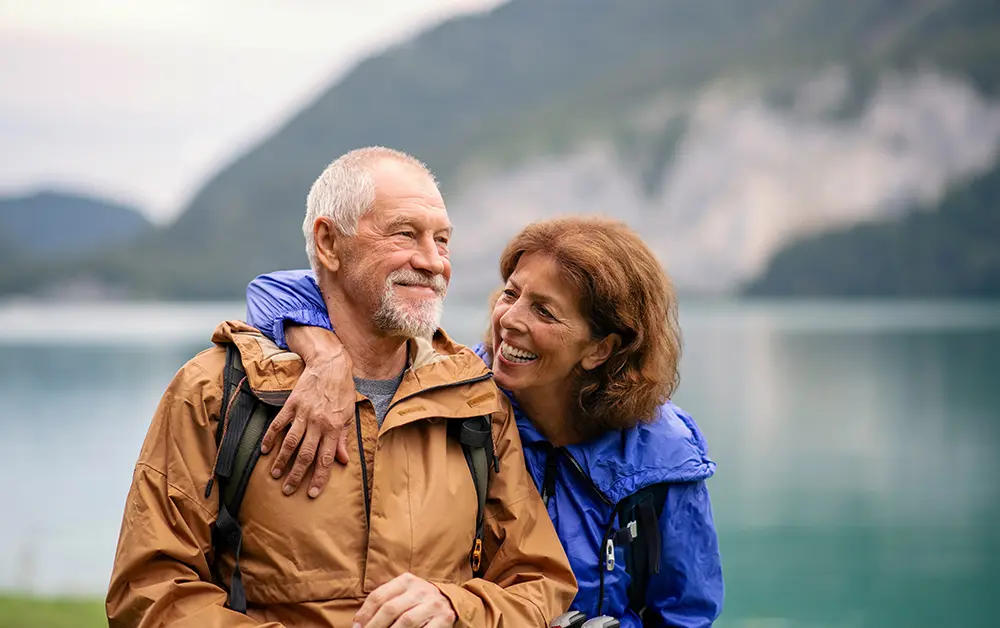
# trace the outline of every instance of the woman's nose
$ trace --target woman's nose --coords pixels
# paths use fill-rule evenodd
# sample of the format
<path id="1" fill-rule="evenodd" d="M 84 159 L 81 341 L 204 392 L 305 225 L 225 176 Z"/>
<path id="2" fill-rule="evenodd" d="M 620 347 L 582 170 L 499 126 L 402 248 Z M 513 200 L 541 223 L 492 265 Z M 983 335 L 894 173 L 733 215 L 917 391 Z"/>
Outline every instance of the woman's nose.
<path id="1" fill-rule="evenodd" d="M 526 326 L 524 323 L 523 308 L 520 298 L 507 309 L 507 311 L 500 317 L 499 321 L 501 328 L 516 331 L 522 332 L 526 330 Z"/>

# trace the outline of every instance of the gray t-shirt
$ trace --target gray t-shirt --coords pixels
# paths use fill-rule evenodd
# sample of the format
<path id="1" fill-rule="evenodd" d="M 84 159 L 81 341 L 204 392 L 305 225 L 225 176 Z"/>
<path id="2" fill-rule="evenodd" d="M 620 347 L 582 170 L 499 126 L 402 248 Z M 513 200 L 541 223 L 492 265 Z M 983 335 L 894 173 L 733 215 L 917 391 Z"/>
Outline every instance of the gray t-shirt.
<path id="1" fill-rule="evenodd" d="M 392 400 L 403 378 L 405 369 L 394 378 L 386 380 L 354 378 L 356 389 L 373 403 L 378 425 L 381 427 Z"/>

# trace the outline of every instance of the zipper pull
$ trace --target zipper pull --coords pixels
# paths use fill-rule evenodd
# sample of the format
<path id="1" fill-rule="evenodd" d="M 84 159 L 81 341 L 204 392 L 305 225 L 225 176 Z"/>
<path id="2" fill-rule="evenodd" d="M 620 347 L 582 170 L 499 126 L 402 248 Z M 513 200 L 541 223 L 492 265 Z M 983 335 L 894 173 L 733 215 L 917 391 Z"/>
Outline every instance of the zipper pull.
<path id="1" fill-rule="evenodd" d="M 556 453 L 554 449 L 548 452 L 546 459 L 545 470 L 543 479 L 542 496 L 543 502 L 547 508 L 550 499 L 553 495 L 555 491 L 557 464 Z"/>
<path id="2" fill-rule="evenodd" d="M 609 538 L 606 542 L 605 549 L 605 558 L 606 570 L 610 572 L 614 570 L 616 562 L 615 559 L 615 548 L 613 540 Z"/>
<path id="3" fill-rule="evenodd" d="M 479 573 L 482 561 L 482 537 L 481 530 L 477 530 L 474 540 L 474 545 L 470 560 L 471 565 L 474 575 Z"/>

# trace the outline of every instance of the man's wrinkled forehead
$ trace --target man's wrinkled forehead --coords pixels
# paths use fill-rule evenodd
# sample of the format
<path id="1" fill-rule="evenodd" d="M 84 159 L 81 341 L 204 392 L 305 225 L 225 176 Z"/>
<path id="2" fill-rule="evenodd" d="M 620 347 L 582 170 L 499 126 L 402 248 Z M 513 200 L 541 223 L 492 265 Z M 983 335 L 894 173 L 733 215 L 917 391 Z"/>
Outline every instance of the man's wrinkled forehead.
<path id="1" fill-rule="evenodd" d="M 452 226 L 442 197 L 433 178 L 426 173 L 408 164 L 384 160 L 375 172 L 375 201 L 371 209 L 364 217 L 375 225 L 385 226 L 409 223 L 417 228 L 438 231 L 446 231 L 450 234 Z"/>
<path id="2" fill-rule="evenodd" d="M 437 234 L 451 235 L 453 228 L 445 210 L 437 211 L 433 210 L 429 211 L 423 210 L 410 211 L 405 209 L 382 209 L 381 211 L 377 210 L 373 213 L 372 219 L 387 232 L 393 232 L 398 229 L 409 228 L 415 228 L 422 230 L 432 231 Z"/>
<path id="3" fill-rule="evenodd" d="M 380 198 L 389 199 L 394 197 L 411 198 L 421 198 L 435 206 L 444 207 L 444 202 L 434 178 L 427 172 L 411 164 L 394 159 L 384 158 L 371 165 L 371 173 L 375 185 L 376 199 Z"/>

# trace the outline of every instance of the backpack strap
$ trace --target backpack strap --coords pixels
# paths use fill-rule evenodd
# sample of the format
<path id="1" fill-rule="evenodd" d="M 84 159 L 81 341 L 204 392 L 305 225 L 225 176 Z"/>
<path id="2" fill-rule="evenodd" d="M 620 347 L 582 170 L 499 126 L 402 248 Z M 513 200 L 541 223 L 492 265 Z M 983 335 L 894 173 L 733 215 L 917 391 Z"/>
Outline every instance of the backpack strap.
<path id="1" fill-rule="evenodd" d="M 219 484 L 220 505 L 217 520 L 212 526 L 212 540 L 213 552 L 212 569 L 216 582 L 221 586 L 225 583 L 219 571 L 219 555 L 231 551 L 235 561 L 228 592 L 227 606 L 234 611 L 246 613 L 247 604 L 239 563 L 239 558 L 242 541 L 242 527 L 237 519 L 251 474 L 260 456 L 260 445 L 264 434 L 277 412 L 276 408 L 266 405 L 257 398 L 249 386 L 238 349 L 230 343 L 227 348 L 222 408 L 216 435 L 218 450 L 213 476 L 206 487 L 206 497 L 210 495 L 214 481 Z"/>
<path id="2" fill-rule="evenodd" d="M 477 493 L 477 507 L 476 530 L 470 561 L 475 577 L 482 577 L 482 553 L 483 521 L 489 486 L 489 474 L 491 466 L 499 473 L 499 464 L 494 452 L 490 416 L 480 416 L 450 423 L 449 427 L 452 432 L 457 431 L 457 437 L 462 447 Z"/>
<path id="3" fill-rule="evenodd" d="M 662 555 L 662 541 L 659 523 L 659 517 L 663 510 L 670 483 L 660 483 L 644 487 L 629 497 L 621 512 L 621 521 L 626 522 L 622 529 L 631 529 L 632 537 L 625 548 L 625 568 L 630 577 L 630 583 L 628 587 L 629 606 L 642 618 L 646 610 L 646 597 L 650 576 L 659 572 Z"/>

